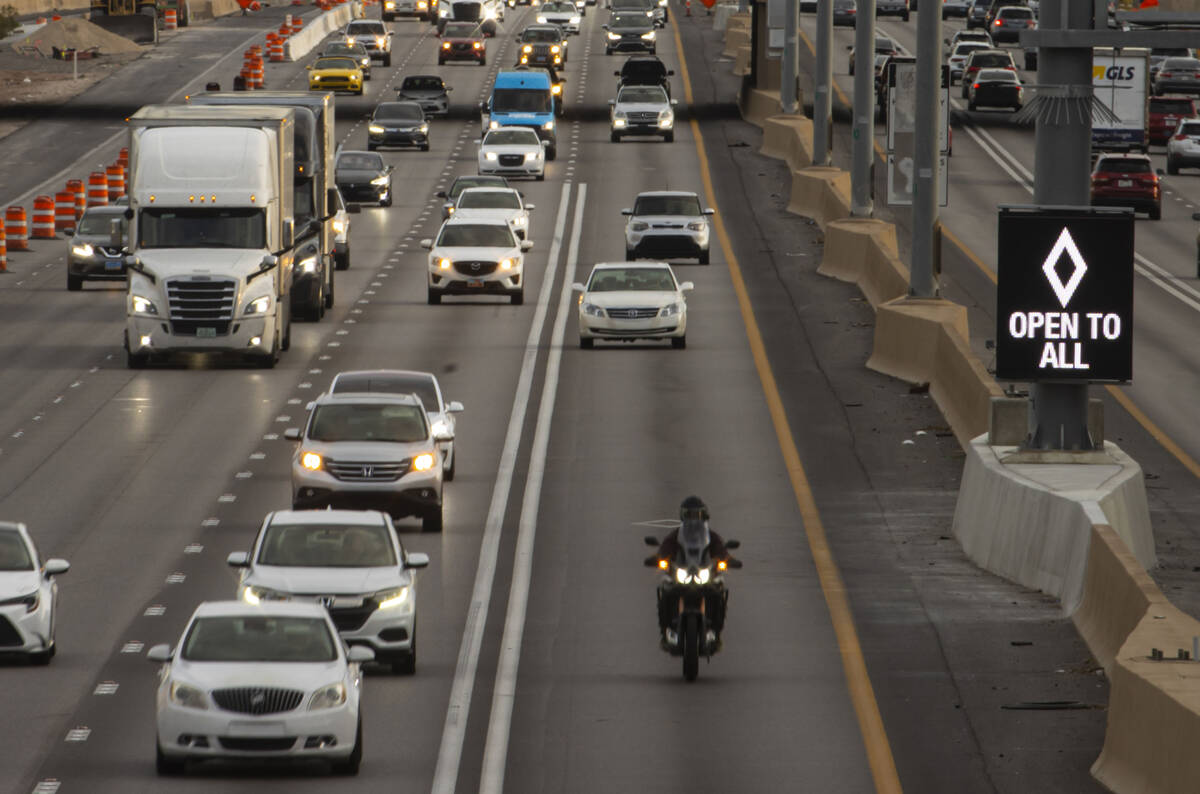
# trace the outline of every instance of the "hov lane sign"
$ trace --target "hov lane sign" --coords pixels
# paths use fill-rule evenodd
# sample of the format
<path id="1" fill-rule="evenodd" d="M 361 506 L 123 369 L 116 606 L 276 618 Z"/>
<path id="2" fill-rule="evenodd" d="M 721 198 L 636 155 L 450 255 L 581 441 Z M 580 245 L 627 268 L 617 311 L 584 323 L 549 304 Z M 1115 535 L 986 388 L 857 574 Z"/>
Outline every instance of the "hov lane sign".
<path id="1" fill-rule="evenodd" d="M 996 350 L 996 375 L 999 380 L 1125 382 L 1132 378 L 1134 226 L 1132 211 L 1122 209 L 1001 207 L 999 222 Z"/>

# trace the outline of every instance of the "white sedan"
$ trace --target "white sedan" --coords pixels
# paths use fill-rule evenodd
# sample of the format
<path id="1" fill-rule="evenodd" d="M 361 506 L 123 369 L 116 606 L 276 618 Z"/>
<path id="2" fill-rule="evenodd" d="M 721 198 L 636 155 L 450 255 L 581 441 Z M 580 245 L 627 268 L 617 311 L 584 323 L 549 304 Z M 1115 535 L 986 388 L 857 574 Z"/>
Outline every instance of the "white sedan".
<path id="1" fill-rule="evenodd" d="M 573 289 L 582 293 L 579 302 L 579 331 L 581 348 L 591 349 L 596 339 L 631 341 L 639 339 L 670 339 L 673 348 L 686 348 L 687 313 L 684 293 L 695 288 L 691 281 L 680 283 L 667 263 L 638 263 L 624 262 L 595 264 L 586 284 L 574 283 Z"/>
<path id="2" fill-rule="evenodd" d="M 41 561 L 37 549 L 23 523 L 0 522 L 0 654 L 22 654 L 35 664 L 47 665 L 56 652 L 54 628 L 57 593 L 56 576 L 67 572 L 69 564 L 64 560 L 54 558 Z"/>
<path id="3" fill-rule="evenodd" d="M 480 174 L 496 174 L 508 176 L 531 176 L 539 181 L 544 180 L 546 141 L 541 141 L 533 129 L 522 127 L 501 127 L 487 131 L 483 139 L 474 141 L 478 146 L 478 170 Z"/>
<path id="4" fill-rule="evenodd" d="M 525 203 L 520 192 L 511 188 L 500 188 L 480 187 L 466 189 L 460 194 L 453 211 L 454 217 L 488 221 L 500 219 L 509 224 L 519 239 L 528 238 L 529 220 L 529 211 L 536 209 L 533 203 Z"/>
<path id="5" fill-rule="evenodd" d="M 156 769 L 160 775 L 183 774 L 187 760 L 230 759 L 255 760 L 323 760 L 331 763 L 335 773 L 357 775 L 362 757 L 361 676 L 359 665 L 375 658 L 369 647 L 344 647 L 324 606 L 312 603 L 268 602 L 252 605 L 237 601 L 200 603 L 189 621 L 176 648 L 163 644 L 151 647 L 146 656 L 162 665 L 156 699 Z"/>
<path id="6" fill-rule="evenodd" d="M 524 295 L 523 256 L 534 244 L 528 240 L 518 240 L 506 221 L 474 221 L 453 216 L 442 224 L 437 239 L 422 239 L 420 245 L 430 251 L 428 262 L 428 304 L 438 304 L 445 294 L 460 295 L 497 294 L 508 295 L 513 306 L 522 304 Z"/>

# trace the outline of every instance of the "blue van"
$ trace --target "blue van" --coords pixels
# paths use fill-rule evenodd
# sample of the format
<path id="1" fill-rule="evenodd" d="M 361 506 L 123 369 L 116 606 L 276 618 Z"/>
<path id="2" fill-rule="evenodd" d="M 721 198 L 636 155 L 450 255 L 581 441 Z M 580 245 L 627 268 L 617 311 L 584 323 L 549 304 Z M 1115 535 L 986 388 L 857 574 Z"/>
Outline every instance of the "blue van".
<path id="1" fill-rule="evenodd" d="M 530 71 L 515 71 L 497 73 L 490 98 L 480 105 L 482 132 L 504 126 L 523 126 L 533 128 L 541 140 L 547 141 L 546 160 L 556 159 L 556 135 L 555 100 L 549 75 L 544 72 Z"/>

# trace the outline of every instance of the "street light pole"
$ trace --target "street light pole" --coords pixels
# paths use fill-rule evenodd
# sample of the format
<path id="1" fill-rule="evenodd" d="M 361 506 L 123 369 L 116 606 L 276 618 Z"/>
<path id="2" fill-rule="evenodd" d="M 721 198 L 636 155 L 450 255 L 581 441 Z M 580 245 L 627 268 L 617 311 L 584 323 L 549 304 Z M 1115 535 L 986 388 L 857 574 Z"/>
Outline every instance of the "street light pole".
<path id="1" fill-rule="evenodd" d="M 852 217 L 871 217 L 873 213 L 874 122 L 876 98 L 874 90 L 874 49 L 876 0 L 857 0 L 855 19 L 855 64 L 852 133 L 851 212 Z"/>

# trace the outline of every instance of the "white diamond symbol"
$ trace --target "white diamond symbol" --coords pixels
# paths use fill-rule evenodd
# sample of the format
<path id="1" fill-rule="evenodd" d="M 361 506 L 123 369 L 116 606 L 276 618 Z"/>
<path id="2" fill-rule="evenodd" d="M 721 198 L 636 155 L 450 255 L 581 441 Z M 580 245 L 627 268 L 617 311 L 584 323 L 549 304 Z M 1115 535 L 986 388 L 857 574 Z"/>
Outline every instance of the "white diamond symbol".
<path id="1" fill-rule="evenodd" d="M 1043 270 L 1050 284 L 1061 304 L 1065 309 L 1075 292 L 1088 268 L 1066 226 L 1064 227 L 1059 237 L 1043 265 Z M 1055 267 L 1065 250 L 1074 266 L 1074 272 L 1064 285 Z"/>

